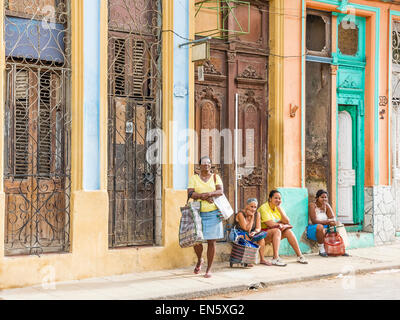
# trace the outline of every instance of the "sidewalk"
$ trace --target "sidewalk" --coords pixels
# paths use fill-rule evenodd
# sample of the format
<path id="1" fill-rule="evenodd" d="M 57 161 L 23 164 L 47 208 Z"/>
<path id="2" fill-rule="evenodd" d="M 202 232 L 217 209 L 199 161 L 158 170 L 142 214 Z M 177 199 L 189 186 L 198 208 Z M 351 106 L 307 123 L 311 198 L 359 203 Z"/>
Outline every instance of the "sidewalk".
<path id="1" fill-rule="evenodd" d="M 152 272 L 145 272 L 91 279 L 58 283 L 52 286 L 48 284 L 25 288 L 0 291 L 0 299 L 9 300 L 67 300 L 71 299 L 78 300 L 84 299 L 97 300 L 113 300 L 126 299 L 133 300 L 156 299 L 192 299 L 217 294 L 246 290 L 253 287 L 265 287 L 280 284 L 330 277 L 389 269 L 400 268 L 400 243 L 398 240 L 395 244 L 376 247 L 347 250 L 351 257 L 336 257 L 322 258 L 315 254 L 305 255 L 310 264 L 304 265 L 297 263 L 295 257 L 281 257 L 288 265 L 283 267 L 257 265 L 252 268 L 229 267 L 229 262 L 215 264 L 212 278 L 207 279 L 203 277 L 204 270 L 198 275 L 193 275 L 193 267 L 171 270 Z"/>

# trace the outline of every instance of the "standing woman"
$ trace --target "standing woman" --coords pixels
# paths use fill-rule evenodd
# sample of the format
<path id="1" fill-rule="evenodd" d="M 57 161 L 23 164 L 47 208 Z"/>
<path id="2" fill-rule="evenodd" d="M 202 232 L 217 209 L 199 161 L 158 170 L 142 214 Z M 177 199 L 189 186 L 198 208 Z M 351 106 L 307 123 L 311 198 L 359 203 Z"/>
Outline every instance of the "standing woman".
<path id="1" fill-rule="evenodd" d="M 318 190 L 316 194 L 316 201 L 309 204 L 309 224 L 307 227 L 307 238 L 318 242 L 319 254 L 320 256 L 327 257 L 324 246 L 324 240 L 326 229 L 330 226 L 337 226 L 338 224 L 336 221 L 335 216 L 331 207 L 328 202 L 328 192 L 324 190 Z M 346 253 L 343 255 L 348 256 L 348 254 Z"/>
<path id="2" fill-rule="evenodd" d="M 192 199 L 201 201 L 200 215 L 202 220 L 203 236 L 208 243 L 207 252 L 207 257 L 208 263 L 205 275 L 206 279 L 211 277 L 211 268 L 215 254 L 216 246 L 216 240 L 224 238 L 222 219 L 221 213 L 213 202 L 213 198 L 223 195 L 223 184 L 219 175 L 215 174 L 215 183 L 214 180 L 214 175 L 211 171 L 211 161 L 209 157 L 205 156 L 200 159 L 200 175 L 194 175 L 190 178 L 188 188 L 188 195 L 191 195 Z M 200 272 L 203 262 L 202 256 L 203 248 L 203 244 L 196 244 L 194 247 L 198 260 L 193 273 L 197 274 Z"/>
<path id="3" fill-rule="evenodd" d="M 281 232 L 281 239 L 287 238 L 289 243 L 294 250 L 297 256 L 297 262 L 304 264 L 308 263 L 304 256 L 303 256 L 301 252 L 295 235 L 291 229 L 290 222 L 288 217 L 281 206 L 282 201 L 280 192 L 276 190 L 272 190 L 269 195 L 268 201 L 261 206 L 258 211 L 261 215 L 262 228 L 267 230 L 273 228 L 278 228 Z M 273 265 L 278 265 L 282 263 L 281 258 L 280 260 L 279 256 L 271 261 Z"/>

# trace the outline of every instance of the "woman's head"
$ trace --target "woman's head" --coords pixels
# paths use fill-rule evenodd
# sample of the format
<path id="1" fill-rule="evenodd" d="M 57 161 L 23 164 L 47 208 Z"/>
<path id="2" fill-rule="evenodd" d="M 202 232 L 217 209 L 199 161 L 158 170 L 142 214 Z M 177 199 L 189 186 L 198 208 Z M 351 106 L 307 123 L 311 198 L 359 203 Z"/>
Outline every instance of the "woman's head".
<path id="1" fill-rule="evenodd" d="M 210 170 L 211 168 L 211 160 L 209 156 L 204 156 L 200 158 L 199 163 L 201 170 Z"/>
<path id="2" fill-rule="evenodd" d="M 277 190 L 272 190 L 271 192 L 270 190 L 268 201 L 269 203 L 275 206 L 279 206 L 280 205 L 282 201 L 281 199 L 281 195 L 279 191 Z"/>
<path id="3" fill-rule="evenodd" d="M 249 198 L 246 202 L 246 207 L 247 209 L 253 211 L 251 212 L 255 212 L 257 210 L 258 204 L 258 200 L 255 198 Z"/>
<path id="4" fill-rule="evenodd" d="M 320 203 L 324 202 L 327 202 L 328 200 L 328 192 L 322 189 L 321 189 L 317 191 L 316 196 L 316 200 L 322 202 Z"/>
<path id="5" fill-rule="evenodd" d="M 200 165 L 208 163 L 211 164 L 211 160 L 209 156 L 204 156 L 200 158 L 199 163 Z"/>

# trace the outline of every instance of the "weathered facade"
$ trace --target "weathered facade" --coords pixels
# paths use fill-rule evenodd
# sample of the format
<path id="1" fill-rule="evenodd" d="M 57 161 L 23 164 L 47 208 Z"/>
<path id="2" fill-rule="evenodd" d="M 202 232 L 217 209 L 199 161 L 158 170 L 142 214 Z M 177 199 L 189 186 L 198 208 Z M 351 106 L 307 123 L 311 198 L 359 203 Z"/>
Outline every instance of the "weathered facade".
<path id="1" fill-rule="evenodd" d="M 0 121 L 0 178 L 0 282 L 2 288 L 141 271 L 188 266 L 196 260 L 193 251 L 178 246 L 179 208 L 186 203 L 188 178 L 196 171 L 199 157 L 208 153 L 224 182 L 225 191 L 232 205 L 238 210 L 249 196 L 265 201 L 269 190 L 277 188 L 282 192 L 284 206 L 299 239 L 308 223 L 308 203 L 319 188 L 328 189 L 334 210 L 349 232 L 351 248 L 391 243 L 400 231 L 400 182 L 399 43 L 400 4 L 395 1 L 281 0 L 218 1 L 132 0 L 54 0 L 0 1 L 3 12 L 0 19 L 2 83 Z M 192 41 L 210 35 L 210 59 L 194 63 L 192 59 Z M 219 241 L 216 260 L 225 260 L 230 252 L 229 242 Z M 281 254 L 293 254 L 285 240 L 281 246 Z M 301 243 L 301 249 L 307 253 L 311 249 Z"/>

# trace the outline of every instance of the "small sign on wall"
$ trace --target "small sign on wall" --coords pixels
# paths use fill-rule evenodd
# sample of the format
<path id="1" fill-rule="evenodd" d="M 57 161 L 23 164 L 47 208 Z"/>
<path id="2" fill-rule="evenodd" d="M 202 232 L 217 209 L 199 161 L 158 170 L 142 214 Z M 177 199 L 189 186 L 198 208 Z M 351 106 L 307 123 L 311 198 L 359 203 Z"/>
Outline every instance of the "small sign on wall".
<path id="1" fill-rule="evenodd" d="M 208 41 L 204 42 L 202 42 L 198 44 L 193 44 L 192 47 L 192 62 L 197 62 L 207 60 L 210 58 L 210 45 Z"/>

